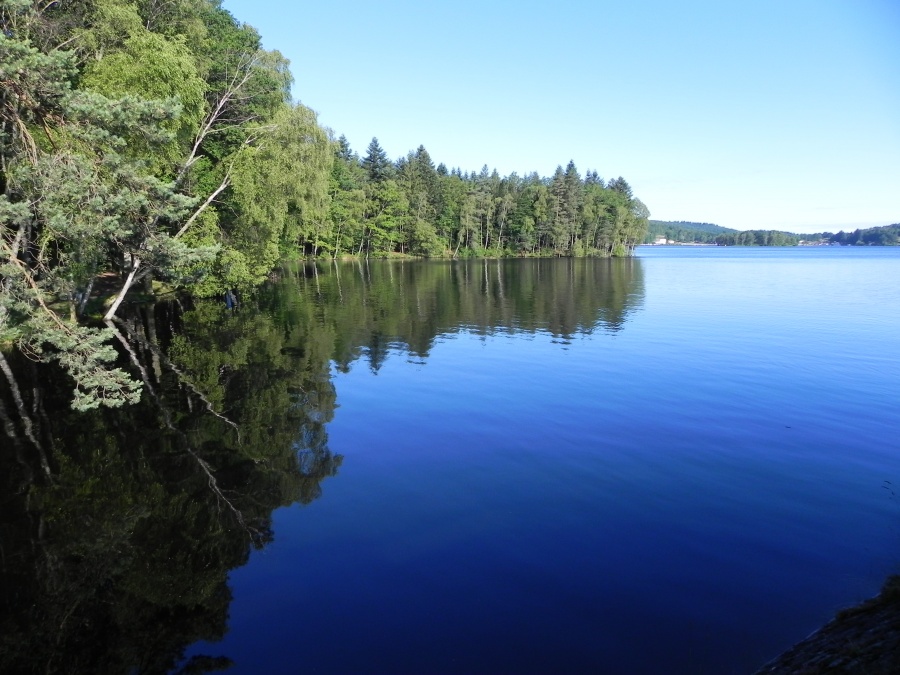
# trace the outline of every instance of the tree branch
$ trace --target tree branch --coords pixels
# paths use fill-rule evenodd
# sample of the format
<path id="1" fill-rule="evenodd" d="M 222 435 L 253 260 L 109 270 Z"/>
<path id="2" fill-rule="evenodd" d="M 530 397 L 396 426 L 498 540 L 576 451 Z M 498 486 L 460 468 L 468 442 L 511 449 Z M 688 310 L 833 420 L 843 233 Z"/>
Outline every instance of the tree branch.
<path id="1" fill-rule="evenodd" d="M 174 239 L 178 239 L 184 234 L 200 215 L 213 201 L 219 194 L 227 188 L 230 183 L 230 177 L 231 167 L 229 167 L 221 183 L 207 198 L 204 202 L 188 219 L 173 237 Z"/>

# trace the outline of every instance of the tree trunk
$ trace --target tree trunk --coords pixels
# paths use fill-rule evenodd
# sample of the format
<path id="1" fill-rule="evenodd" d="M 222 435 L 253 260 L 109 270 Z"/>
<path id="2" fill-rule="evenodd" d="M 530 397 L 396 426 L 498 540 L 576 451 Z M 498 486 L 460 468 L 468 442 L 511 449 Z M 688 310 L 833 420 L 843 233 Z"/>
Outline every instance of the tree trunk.
<path id="1" fill-rule="evenodd" d="M 111 321 L 117 310 L 134 281 L 135 276 L 141 264 L 141 259 L 133 255 L 133 260 L 131 270 L 115 300 L 103 318 L 104 321 Z"/>
<path id="2" fill-rule="evenodd" d="M 79 317 L 84 314 L 85 307 L 90 297 L 96 276 L 92 276 L 82 296 L 77 309 L 77 314 Z"/>
<path id="3" fill-rule="evenodd" d="M 338 257 L 340 248 L 340 239 L 342 228 L 342 221 L 338 226 L 337 236 L 335 240 L 335 245 L 333 254 L 332 258 L 334 261 Z"/>

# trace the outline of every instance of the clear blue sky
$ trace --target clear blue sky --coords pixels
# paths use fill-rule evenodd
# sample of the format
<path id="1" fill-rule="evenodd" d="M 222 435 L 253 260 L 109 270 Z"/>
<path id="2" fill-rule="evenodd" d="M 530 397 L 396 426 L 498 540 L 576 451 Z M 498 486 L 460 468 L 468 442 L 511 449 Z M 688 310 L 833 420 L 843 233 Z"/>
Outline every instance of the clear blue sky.
<path id="1" fill-rule="evenodd" d="M 374 135 L 393 159 L 424 144 L 435 161 L 475 171 L 485 164 L 503 174 L 537 172 L 545 176 L 572 158 L 581 172 L 594 168 L 605 178 L 623 175 L 657 219 L 712 222 L 737 229 L 774 228 L 802 232 L 847 229 L 900 222 L 900 0 L 758 0 L 738 3 L 707 0 L 595 0 L 546 2 L 365 0 L 296 3 L 272 0 L 224 0 L 223 5 L 239 20 L 258 28 L 267 49 L 279 49 L 292 63 L 295 98 L 317 111 L 322 124 L 345 136 L 361 155 Z"/>

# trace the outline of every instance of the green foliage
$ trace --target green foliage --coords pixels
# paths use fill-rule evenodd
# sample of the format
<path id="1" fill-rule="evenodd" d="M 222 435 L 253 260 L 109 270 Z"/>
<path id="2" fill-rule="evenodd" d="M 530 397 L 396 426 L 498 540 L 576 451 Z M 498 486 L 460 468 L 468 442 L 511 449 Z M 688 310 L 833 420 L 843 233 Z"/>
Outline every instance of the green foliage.
<path id="1" fill-rule="evenodd" d="M 198 257 L 158 231 L 157 223 L 179 219 L 194 201 L 173 191 L 170 185 L 147 173 L 142 162 L 123 155 L 129 136 L 141 134 L 148 144 L 164 142 L 170 137 L 159 125 L 176 118 L 176 109 L 163 102 L 128 98 L 115 101 L 95 93 L 71 91 L 66 57 L 38 55 L 26 39 L 4 41 L 7 53 L 15 54 L 23 71 L 14 77 L 20 98 L 36 102 L 25 107 L 8 102 L 3 109 L 3 127 L 12 131 L 5 149 L 0 213 L 3 217 L 0 246 L 6 264 L 0 296 L 4 335 L 13 335 L 21 347 L 40 357 L 58 359 L 76 382 L 73 406 L 83 410 L 97 405 L 118 406 L 135 400 L 140 387 L 120 370 L 110 366 L 116 355 L 105 342 L 110 334 L 73 322 L 80 299 L 109 256 L 121 256 L 139 250 L 154 267 L 173 270 L 183 261 Z M 50 144 L 35 144 L 28 125 L 41 122 Z M 71 314 L 65 318 L 53 306 L 68 300 Z M 41 73 L 29 70 L 44 65 L 57 66 Z"/>
<path id="2" fill-rule="evenodd" d="M 798 244 L 800 237 L 786 232 L 767 230 L 749 230 L 741 232 L 720 234 L 716 235 L 714 242 L 718 245 L 729 246 L 794 246 Z"/>
<path id="3" fill-rule="evenodd" d="M 274 129 L 255 144 L 247 147 L 238 154 L 234 161 L 232 189 L 237 216 L 227 235 L 226 243 L 232 257 L 242 257 L 249 276 L 232 285 L 245 288 L 260 283 L 276 264 L 281 256 L 282 247 L 291 248 L 299 246 L 302 241 L 312 241 L 315 247 L 327 214 L 328 182 L 333 160 L 333 151 L 328 137 L 316 122 L 315 113 L 301 105 L 282 108 L 272 121 Z"/>
<path id="4" fill-rule="evenodd" d="M 662 221 L 650 220 L 648 230 L 643 243 L 651 243 L 660 238 L 664 238 L 670 241 L 686 243 L 714 243 L 716 235 L 736 232 L 734 230 L 713 224 L 682 221 Z"/>
<path id="5" fill-rule="evenodd" d="M 643 243 L 653 243 L 659 236 L 675 242 L 711 243 L 733 246 L 792 246 L 800 244 L 814 244 L 868 245 L 881 246 L 900 245 L 900 224 L 866 229 L 858 229 L 852 232 L 804 234 L 769 230 L 758 230 L 738 231 L 707 223 L 651 221 Z"/>
<path id="6" fill-rule="evenodd" d="M 360 164 L 365 169 L 369 180 L 373 182 L 380 182 L 388 179 L 392 174 L 391 165 L 386 153 L 381 147 L 377 138 L 373 137 L 367 149 L 367 153 Z"/>
<path id="7" fill-rule="evenodd" d="M 552 178 L 501 176 L 487 167 L 470 174 L 436 165 L 423 145 L 394 163 L 374 137 L 361 161 L 343 137 L 335 142 L 308 107 L 290 103 L 288 62 L 279 52 L 262 50 L 260 36 L 252 27 L 240 23 L 216 0 L 105 0 L 44 4 L 7 0 L 0 5 L 0 254 L 10 266 L 0 285 L 0 336 L 47 358 L 61 358 L 77 381 L 78 406 L 117 405 L 134 397 L 100 345 L 109 335 L 87 326 L 84 315 L 106 305 L 106 320 L 116 315 L 132 288 L 151 289 L 153 280 L 209 298 L 229 290 L 248 291 L 264 281 L 283 256 L 388 256 L 627 255 L 643 237 L 649 214 L 622 177 L 605 184 L 594 171 L 582 178 L 571 161 Z"/>
<path id="8" fill-rule="evenodd" d="M 89 6 L 84 26 L 75 31 L 79 51 L 87 62 L 98 62 L 111 51 L 121 49 L 125 40 L 145 32 L 144 24 L 137 7 L 134 3 L 120 0 L 94 0 Z"/>
<path id="9" fill-rule="evenodd" d="M 332 246 L 332 257 L 338 257 L 344 253 L 356 253 L 356 244 L 364 241 L 364 223 L 366 208 L 365 177 L 362 169 L 350 152 L 346 139 L 341 143 L 339 139 L 335 154 L 329 185 L 329 208 L 327 219 L 333 233 Z"/>
<path id="10" fill-rule="evenodd" d="M 850 233 L 840 232 L 836 234 L 827 233 L 819 235 L 800 235 L 809 241 L 817 241 L 821 239 L 829 243 L 845 245 L 892 246 L 900 245 L 900 224 L 892 224 L 887 226 L 864 229 L 858 229 Z"/>
<path id="11" fill-rule="evenodd" d="M 314 248 L 376 256 L 403 255 L 456 257 L 521 255 L 598 256 L 629 255 L 643 239 L 648 226 L 649 210 L 633 194 L 624 178 L 614 179 L 608 188 L 594 171 L 582 179 L 572 161 L 549 179 L 534 174 L 523 180 L 516 173 L 503 178 L 486 166 L 478 173 L 464 176 L 459 169 L 438 171 L 422 145 L 389 168 L 384 151 L 374 138 L 365 156 L 358 164 L 345 141 L 337 155 L 337 166 L 330 189 L 331 207 L 325 239 L 316 238 Z M 357 208 L 359 189 L 365 190 L 366 204 L 362 215 Z"/>
<path id="12" fill-rule="evenodd" d="M 8 163 L 20 158 L 33 158 L 37 152 L 37 142 L 34 137 L 35 129 L 49 124 L 60 115 L 60 100 L 70 92 L 70 80 L 74 75 L 74 60 L 71 54 L 63 51 L 45 53 L 35 47 L 27 35 L 17 35 L 13 28 L 21 22 L 26 23 L 24 10 L 30 3 L 19 5 L 8 3 L 3 6 L 3 24 L 0 33 L 0 154 L 3 160 L 0 164 L 0 189 L 5 188 Z"/>
<path id="13" fill-rule="evenodd" d="M 102 304 L 96 292 L 116 293 L 106 317 L 114 316 L 132 286 L 148 288 L 153 277 L 174 286 L 195 285 L 199 295 L 213 295 L 227 288 L 249 288 L 264 279 L 283 253 L 329 239 L 329 176 L 333 159 L 330 140 L 308 108 L 287 104 L 290 79 L 287 61 L 277 52 L 262 51 L 257 31 L 239 23 L 214 0 L 136 1 L 94 0 L 88 3 L 3 2 L 0 9 L 0 254 L 9 267 L 0 283 L 0 334 L 43 358 L 60 358 L 76 380 L 76 406 L 117 405 L 135 398 L 122 373 L 111 367 L 112 352 L 102 346 L 110 335 L 79 322 L 86 307 Z"/>
<path id="14" fill-rule="evenodd" d="M 162 170 L 171 169 L 184 154 L 194 136 L 206 111 L 205 83 L 198 74 L 194 57 L 180 38 L 170 39 L 158 34 L 143 30 L 127 38 L 120 48 L 109 52 L 99 61 L 89 64 L 81 77 L 81 87 L 101 93 L 109 97 L 132 95 L 140 99 L 159 100 L 175 99 L 180 105 L 180 115 L 172 117 L 167 126 L 174 132 L 173 142 L 158 150 L 147 146 L 140 134 L 130 135 L 127 140 L 132 153 Z M 151 159 L 158 151 L 161 155 L 158 160 Z"/>
<path id="15" fill-rule="evenodd" d="M 108 342 L 113 334 L 108 330 L 92 330 L 83 326 L 59 324 L 55 325 L 46 319 L 42 325 L 31 325 L 30 341 L 22 343 L 25 349 L 38 356 L 42 355 L 47 345 L 53 346 L 55 358 L 75 382 L 71 405 L 74 410 L 83 411 L 103 406 L 113 408 L 138 401 L 141 395 L 142 383 L 133 380 L 123 369 L 113 366 L 119 356 Z"/>

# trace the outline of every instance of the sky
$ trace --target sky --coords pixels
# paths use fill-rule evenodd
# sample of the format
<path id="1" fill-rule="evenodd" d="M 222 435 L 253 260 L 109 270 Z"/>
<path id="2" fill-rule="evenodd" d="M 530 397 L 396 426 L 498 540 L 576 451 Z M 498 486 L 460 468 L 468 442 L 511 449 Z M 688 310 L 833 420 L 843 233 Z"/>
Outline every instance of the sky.
<path id="1" fill-rule="evenodd" d="M 780 229 L 796 232 L 838 231 L 900 222 L 900 0 L 755 0 L 749 3 L 696 0 L 558 0 L 554 2 L 482 0 L 379 0 L 282 1 L 272 0 L 224 0 L 222 7 L 260 32 L 265 49 L 277 49 L 291 61 L 294 98 L 317 112 L 321 124 L 346 137 L 361 156 L 374 136 L 393 160 L 424 144 L 434 162 L 472 172 L 485 165 L 500 172 L 548 176 L 572 159 L 581 173 L 593 169 L 606 179 L 623 175 L 655 219 L 709 222 L 737 229 Z"/>

